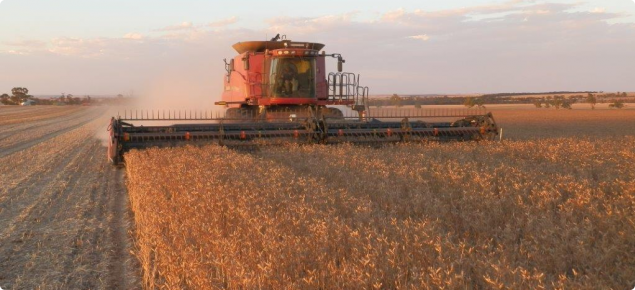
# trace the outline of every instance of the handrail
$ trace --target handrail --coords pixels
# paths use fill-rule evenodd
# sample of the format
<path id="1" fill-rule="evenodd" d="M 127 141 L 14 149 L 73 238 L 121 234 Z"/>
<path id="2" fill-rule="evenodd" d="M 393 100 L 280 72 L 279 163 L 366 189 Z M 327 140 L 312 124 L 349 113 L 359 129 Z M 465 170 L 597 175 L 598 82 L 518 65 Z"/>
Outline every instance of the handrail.
<path id="1" fill-rule="evenodd" d="M 358 76 L 352 73 L 339 73 L 341 72 L 335 73 L 331 72 L 328 76 L 328 97 L 330 100 L 343 101 L 350 101 L 352 100 L 357 101 L 359 96 L 358 91 L 359 83 Z"/>

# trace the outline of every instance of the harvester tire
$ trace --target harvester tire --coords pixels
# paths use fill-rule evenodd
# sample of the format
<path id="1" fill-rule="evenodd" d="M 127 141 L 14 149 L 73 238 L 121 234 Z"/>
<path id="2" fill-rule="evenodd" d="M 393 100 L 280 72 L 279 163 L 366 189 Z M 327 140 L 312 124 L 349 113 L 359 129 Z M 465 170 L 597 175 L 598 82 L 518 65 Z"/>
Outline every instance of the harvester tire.
<path id="1" fill-rule="evenodd" d="M 230 108 L 226 110 L 225 115 L 225 119 L 227 119 L 235 121 L 251 121 L 256 117 L 253 110 L 241 108 Z"/>
<path id="2" fill-rule="evenodd" d="M 340 120 L 344 119 L 344 115 L 342 111 L 336 108 L 332 108 L 324 107 L 323 109 L 322 107 L 321 114 L 322 116 L 327 119 L 335 119 Z"/>

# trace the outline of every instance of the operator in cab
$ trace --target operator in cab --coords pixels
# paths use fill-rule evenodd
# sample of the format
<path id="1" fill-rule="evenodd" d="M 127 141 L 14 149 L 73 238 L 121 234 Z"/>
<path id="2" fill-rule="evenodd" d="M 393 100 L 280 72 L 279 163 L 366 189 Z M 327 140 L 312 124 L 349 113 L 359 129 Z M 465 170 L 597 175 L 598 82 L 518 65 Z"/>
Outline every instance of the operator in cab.
<path id="1" fill-rule="evenodd" d="M 276 61 L 274 71 L 276 71 L 275 86 L 275 92 L 280 97 L 305 98 L 312 97 L 314 93 L 314 88 L 312 88 L 313 70 L 314 65 L 312 60 L 299 58 L 287 58 Z"/>
<path id="2" fill-rule="evenodd" d="M 281 87 L 282 85 L 281 92 L 286 95 L 290 95 L 294 93 L 297 89 L 297 69 L 295 65 L 291 62 L 286 62 L 283 69 L 281 77 L 282 77 Z"/>

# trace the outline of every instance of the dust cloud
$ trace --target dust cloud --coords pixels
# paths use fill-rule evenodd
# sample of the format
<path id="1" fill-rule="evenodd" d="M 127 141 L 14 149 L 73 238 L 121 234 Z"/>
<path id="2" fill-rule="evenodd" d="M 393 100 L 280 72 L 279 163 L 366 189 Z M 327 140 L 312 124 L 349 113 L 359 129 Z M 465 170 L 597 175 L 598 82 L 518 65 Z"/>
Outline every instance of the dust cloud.
<path id="1" fill-rule="evenodd" d="M 120 116 L 124 119 L 126 113 L 134 112 L 138 114 L 155 112 L 157 118 L 182 113 L 197 113 L 198 115 L 219 116 L 225 111 L 224 107 L 214 105 L 214 103 L 221 100 L 224 65 L 219 60 L 184 53 L 177 57 L 172 58 L 155 65 L 155 70 L 147 73 L 141 82 L 137 85 L 135 90 L 125 94 L 127 100 L 125 105 L 114 106 L 110 108 L 104 124 L 110 124 L 110 117 Z M 148 125 L 167 126 L 184 122 L 168 121 L 134 121 L 133 124 L 146 126 Z M 106 147 L 109 141 L 108 131 L 100 129 L 95 135 Z M 186 121 L 190 123 L 200 121 Z"/>
<path id="2" fill-rule="evenodd" d="M 220 101 L 222 90 L 222 68 L 219 64 L 217 68 L 206 68 L 198 66 L 180 66 L 172 67 L 155 76 L 143 86 L 140 92 L 134 96 L 133 108 L 147 110 L 185 110 L 208 111 L 219 110 L 223 108 L 214 105 L 215 102 Z"/>
<path id="3" fill-rule="evenodd" d="M 163 47 L 163 51 L 158 54 L 154 51 L 152 57 L 147 57 L 142 61 L 146 66 L 142 80 L 134 85 L 134 93 L 130 93 L 134 100 L 126 109 L 147 110 L 216 111 L 224 111 L 223 107 L 215 106 L 214 103 L 221 100 L 223 84 L 223 78 L 225 71 L 223 59 L 232 57 L 236 54 L 231 47 L 235 40 L 210 38 L 194 42 L 187 41 L 182 45 L 171 47 Z"/>

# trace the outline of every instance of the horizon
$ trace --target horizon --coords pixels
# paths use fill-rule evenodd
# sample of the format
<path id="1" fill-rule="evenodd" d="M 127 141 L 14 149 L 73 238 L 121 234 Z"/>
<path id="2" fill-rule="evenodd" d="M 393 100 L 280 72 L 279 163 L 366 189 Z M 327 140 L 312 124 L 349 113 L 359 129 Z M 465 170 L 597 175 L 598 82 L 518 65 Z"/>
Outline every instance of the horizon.
<path id="1" fill-rule="evenodd" d="M 368 97 L 389 97 L 394 94 L 395 94 L 401 97 L 443 97 L 441 96 L 452 97 L 477 96 L 499 95 L 504 96 L 512 96 L 549 95 L 564 94 L 562 95 L 584 94 L 588 93 L 597 94 L 602 94 L 621 93 L 621 91 L 616 92 L 606 91 L 553 91 L 551 92 L 508 92 L 486 93 L 472 93 L 454 94 L 440 93 L 410 94 L 393 93 L 377 94 L 372 94 Z M 116 97 L 120 94 L 79 94 L 69 93 L 64 96 L 83 97 L 89 96 L 94 99 L 105 98 L 111 98 Z M 31 95 L 35 98 L 41 98 L 50 99 L 59 98 L 62 94 L 38 94 L 36 95 Z M 142 96 L 121 94 L 125 98 L 145 98 Z M 622 91 L 628 94 L 635 94 L 635 91 Z"/>

